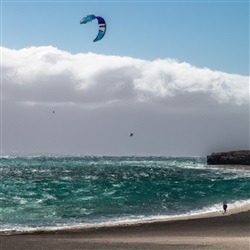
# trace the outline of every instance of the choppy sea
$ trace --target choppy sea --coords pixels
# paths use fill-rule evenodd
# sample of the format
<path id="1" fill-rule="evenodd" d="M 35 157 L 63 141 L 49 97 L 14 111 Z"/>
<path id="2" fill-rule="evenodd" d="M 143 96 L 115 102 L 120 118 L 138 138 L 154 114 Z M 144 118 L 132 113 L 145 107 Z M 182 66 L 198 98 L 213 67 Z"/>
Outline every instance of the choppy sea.
<path id="1" fill-rule="evenodd" d="M 0 160 L 0 232 L 48 230 L 111 224 L 116 223 L 141 222 L 141 221 L 176 217 L 222 210 L 222 206 L 225 201 L 231 207 L 235 207 L 250 203 L 250 170 L 242 170 L 226 169 L 208 166 L 205 158 L 199 157 L 106 157 L 74 156 L 28 156 L 24 157 L 10 156 L 3 156 Z"/>

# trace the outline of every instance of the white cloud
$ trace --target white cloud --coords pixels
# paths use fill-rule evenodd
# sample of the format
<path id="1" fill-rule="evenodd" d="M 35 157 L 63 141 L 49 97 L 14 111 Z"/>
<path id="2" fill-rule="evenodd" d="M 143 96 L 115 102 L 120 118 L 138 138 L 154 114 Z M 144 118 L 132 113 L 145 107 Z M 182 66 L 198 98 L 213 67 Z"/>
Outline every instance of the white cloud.
<path id="1" fill-rule="evenodd" d="M 1 48 L 2 56 L 2 94 L 3 100 L 2 125 L 3 129 L 2 142 L 4 152 L 35 153 L 69 153 L 108 155 L 206 155 L 209 151 L 226 150 L 249 149 L 249 77 L 224 73 L 204 68 L 198 68 L 184 62 L 181 63 L 171 59 L 148 61 L 125 57 L 99 55 L 91 53 L 74 55 L 50 46 L 48 47 L 33 47 L 16 50 Z M 131 140 L 128 135 L 131 131 L 137 135 Z M 55 116 L 51 110 L 56 110 Z"/>
<path id="2" fill-rule="evenodd" d="M 46 47 L 33 47 L 16 50 L 1 48 L 2 52 L 2 60 L 3 98 L 12 101 L 27 103 L 48 105 L 52 104 L 81 104 L 93 106 L 125 101 L 133 101 L 156 102 L 165 103 L 175 98 L 179 101 L 181 96 L 183 101 L 190 96 L 200 95 L 205 96 L 218 103 L 227 103 L 239 105 L 249 103 L 249 77 L 215 71 L 205 68 L 198 68 L 184 62 L 181 63 L 171 59 L 148 61 L 125 57 L 99 55 L 91 53 L 74 55 L 50 46 Z"/>

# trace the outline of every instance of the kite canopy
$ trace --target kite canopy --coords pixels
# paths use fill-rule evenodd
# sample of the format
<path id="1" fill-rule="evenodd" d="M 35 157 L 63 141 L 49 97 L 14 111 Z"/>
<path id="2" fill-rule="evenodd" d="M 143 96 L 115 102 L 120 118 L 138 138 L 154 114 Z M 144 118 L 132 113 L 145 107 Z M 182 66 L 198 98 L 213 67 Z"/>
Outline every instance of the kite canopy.
<path id="1" fill-rule="evenodd" d="M 106 23 L 104 19 L 102 17 L 96 16 L 92 14 L 88 15 L 84 17 L 80 20 L 80 24 L 85 24 L 95 19 L 99 20 L 98 21 L 99 29 L 98 33 L 96 37 L 93 41 L 94 42 L 101 40 L 104 36 L 106 31 Z"/>
<path id="2" fill-rule="evenodd" d="M 85 24 L 95 19 L 96 18 L 95 15 L 91 14 L 89 15 L 88 15 L 84 17 L 80 20 L 80 24 Z"/>

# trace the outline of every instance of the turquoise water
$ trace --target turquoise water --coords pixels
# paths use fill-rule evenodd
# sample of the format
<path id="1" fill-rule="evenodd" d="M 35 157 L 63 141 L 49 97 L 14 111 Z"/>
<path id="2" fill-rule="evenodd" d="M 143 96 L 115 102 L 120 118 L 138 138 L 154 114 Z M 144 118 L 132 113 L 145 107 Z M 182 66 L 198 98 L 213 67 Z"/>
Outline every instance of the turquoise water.
<path id="1" fill-rule="evenodd" d="M 150 219 L 165 218 L 221 210 L 223 202 L 227 202 L 231 206 L 236 206 L 250 202 L 250 171 L 245 170 L 221 169 L 207 166 L 205 158 L 193 157 L 187 158 L 155 157 L 64 157 L 32 156 L 34 157 L 2 157 L 0 163 L 1 182 L 0 193 L 0 231 L 25 230 L 56 229 L 97 224 L 120 222 L 138 221 Z"/>

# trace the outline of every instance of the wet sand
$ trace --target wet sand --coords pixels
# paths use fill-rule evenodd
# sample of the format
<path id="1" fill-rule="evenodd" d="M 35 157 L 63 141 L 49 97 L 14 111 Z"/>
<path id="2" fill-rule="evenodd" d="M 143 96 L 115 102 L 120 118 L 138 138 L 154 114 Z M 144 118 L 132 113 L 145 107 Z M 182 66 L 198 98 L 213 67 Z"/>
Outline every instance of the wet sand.
<path id="1" fill-rule="evenodd" d="M 135 250 L 141 249 L 145 250 L 176 249 L 190 250 L 203 249 L 223 250 L 224 249 L 231 250 L 235 249 L 250 250 L 250 206 L 248 205 L 241 208 L 229 210 L 225 215 L 219 212 L 165 221 L 157 221 L 138 224 L 121 225 L 97 228 L 65 230 L 47 233 L 42 232 L 10 235 L 0 235 L 0 249 L 3 250 L 34 250 L 46 250 L 51 249 L 56 250 L 97 249 L 104 250 L 108 249 L 119 250 L 126 250 L 130 249 Z"/>

